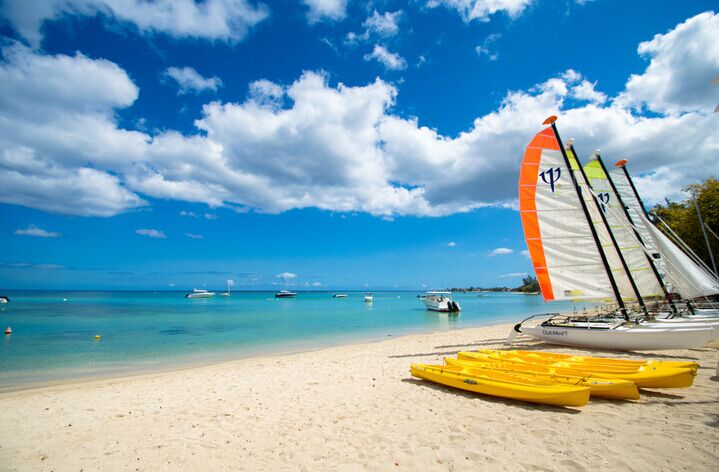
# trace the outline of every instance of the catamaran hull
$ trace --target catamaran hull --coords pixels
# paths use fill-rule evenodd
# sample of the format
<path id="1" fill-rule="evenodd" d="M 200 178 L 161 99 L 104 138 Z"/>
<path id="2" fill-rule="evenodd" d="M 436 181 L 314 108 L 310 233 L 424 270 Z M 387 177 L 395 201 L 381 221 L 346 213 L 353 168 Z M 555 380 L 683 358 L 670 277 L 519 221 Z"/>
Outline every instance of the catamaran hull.
<path id="1" fill-rule="evenodd" d="M 649 328 L 625 327 L 590 329 L 582 327 L 568 327 L 546 326 L 526 327 L 522 326 L 521 332 L 551 344 L 580 347 L 614 350 L 652 350 L 685 349 L 697 348 L 715 337 L 715 331 L 711 328 L 665 328 L 653 327 Z"/>

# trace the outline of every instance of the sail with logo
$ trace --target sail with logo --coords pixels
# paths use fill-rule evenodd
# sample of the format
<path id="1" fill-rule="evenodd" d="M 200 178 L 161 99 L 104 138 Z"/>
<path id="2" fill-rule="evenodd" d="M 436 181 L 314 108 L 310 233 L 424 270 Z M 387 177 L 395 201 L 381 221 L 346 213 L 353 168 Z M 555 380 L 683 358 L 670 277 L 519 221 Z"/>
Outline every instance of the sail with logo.
<path id="1" fill-rule="evenodd" d="M 682 349 L 696 347 L 714 338 L 716 333 L 712 327 L 689 327 L 682 325 L 645 326 L 630 322 L 629 311 L 624 301 L 634 293 L 640 303 L 642 298 L 631 274 L 632 270 L 622 255 L 619 244 L 600 206 L 603 201 L 593 194 L 588 181 L 572 148 L 570 158 L 563 145 L 555 124 L 557 117 L 550 117 L 543 123 L 550 126 L 537 134 L 528 145 L 521 166 L 519 182 L 520 214 L 527 244 L 544 300 L 595 300 L 615 302 L 619 308 L 593 318 L 571 315 L 554 315 L 536 326 L 522 326 L 530 317 L 516 325 L 510 339 L 520 332 L 554 344 L 607 349 L 639 350 L 644 349 Z"/>
<path id="2" fill-rule="evenodd" d="M 643 299 L 663 298 L 665 294 L 658 274 L 652 266 L 652 262 L 642 245 L 646 237 L 642 238 L 639 233 L 634 230 L 633 224 L 634 220 L 622 208 L 623 199 L 618 196 L 612 183 L 606 173 L 600 155 L 596 151 L 591 161 L 584 165 L 584 171 L 595 193 L 600 200 L 602 207 L 610 228 L 618 243 L 619 249 L 628 265 L 630 274 Z"/>

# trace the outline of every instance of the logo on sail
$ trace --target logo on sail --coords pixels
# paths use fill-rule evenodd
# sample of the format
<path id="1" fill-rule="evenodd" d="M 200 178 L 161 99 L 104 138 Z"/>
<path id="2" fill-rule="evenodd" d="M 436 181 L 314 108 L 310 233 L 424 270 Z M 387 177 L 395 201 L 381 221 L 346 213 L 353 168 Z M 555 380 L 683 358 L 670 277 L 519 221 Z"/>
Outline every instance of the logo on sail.
<path id="1" fill-rule="evenodd" d="M 557 167 L 555 168 L 550 168 L 540 173 L 539 175 L 546 184 L 550 185 L 552 193 L 554 193 L 555 189 L 555 184 L 559 179 L 561 175 L 561 168 Z"/>
<path id="2" fill-rule="evenodd" d="M 610 197 L 609 193 L 603 192 L 605 193 L 598 193 L 597 196 L 598 199 L 603 212 L 606 213 L 607 209 L 606 207 L 609 203 L 610 199 Z"/>

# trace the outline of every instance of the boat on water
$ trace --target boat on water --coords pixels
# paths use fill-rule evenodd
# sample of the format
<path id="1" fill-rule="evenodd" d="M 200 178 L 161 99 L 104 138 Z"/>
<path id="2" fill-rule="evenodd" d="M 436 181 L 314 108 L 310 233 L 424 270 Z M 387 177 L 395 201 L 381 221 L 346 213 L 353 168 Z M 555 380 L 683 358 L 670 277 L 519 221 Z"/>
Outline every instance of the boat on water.
<path id="1" fill-rule="evenodd" d="M 281 291 L 275 294 L 275 298 L 293 298 L 297 296 L 297 293 L 286 290 L 281 290 Z"/>
<path id="2" fill-rule="evenodd" d="M 5 296 L 0 296 L 0 304 L 5 304 L 9 303 L 10 300 L 9 297 Z"/>
<path id="3" fill-rule="evenodd" d="M 367 303 L 372 303 L 373 301 L 373 294 L 368 292 L 364 294 L 364 302 Z"/>
<path id="4" fill-rule="evenodd" d="M 672 293 L 677 292 L 686 300 L 715 295 L 719 290 L 719 282 L 676 247 L 645 218 L 643 208 L 630 179 L 623 188 L 633 190 L 632 204 L 622 200 L 628 194 L 618 189 L 596 151 L 594 161 L 582 167 L 572 143 L 564 147 L 555 124 L 556 117 L 550 117 L 543 123 L 550 126 L 539 132 L 530 143 L 523 158 L 519 183 L 520 211 L 526 241 L 543 297 L 548 302 L 557 300 L 578 301 L 613 301 L 617 306 L 598 316 L 569 316 L 553 315 L 536 326 L 522 326 L 530 317 L 517 324 L 509 340 L 520 332 L 553 344 L 603 349 L 638 350 L 695 348 L 717 337 L 717 329 L 706 323 L 679 323 L 651 322 L 657 313 L 649 309 L 647 301 L 666 299 L 673 314 L 681 314 L 680 310 L 672 301 Z M 660 269 L 671 283 L 669 287 L 660 275 Z M 630 214 L 628 208 L 642 206 Z M 628 179 L 628 173 L 623 168 L 623 175 Z"/>
<path id="5" fill-rule="evenodd" d="M 227 291 L 220 294 L 220 296 L 225 297 L 230 297 L 231 295 L 231 288 L 230 290 L 231 283 L 232 281 L 228 279 L 226 282 L 227 282 Z"/>
<path id="6" fill-rule="evenodd" d="M 461 311 L 461 306 L 456 302 L 452 300 L 451 292 L 447 291 L 428 291 L 421 300 L 422 300 L 428 310 L 440 312 L 457 312 Z"/>
<path id="7" fill-rule="evenodd" d="M 193 289 L 193 291 L 185 295 L 186 298 L 193 299 L 208 298 L 212 298 L 216 295 L 215 292 L 211 292 L 207 290 L 201 289 Z"/>
<path id="8" fill-rule="evenodd" d="M 349 295 L 345 294 L 335 294 L 334 293 L 333 298 L 345 298 Z"/>

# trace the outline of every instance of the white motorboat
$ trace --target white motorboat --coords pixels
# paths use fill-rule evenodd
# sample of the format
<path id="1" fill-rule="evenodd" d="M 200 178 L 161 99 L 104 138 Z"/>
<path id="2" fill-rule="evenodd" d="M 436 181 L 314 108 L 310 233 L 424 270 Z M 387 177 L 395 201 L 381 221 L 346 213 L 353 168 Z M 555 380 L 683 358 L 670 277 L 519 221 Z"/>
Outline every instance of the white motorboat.
<path id="1" fill-rule="evenodd" d="M 345 294 L 335 294 L 334 293 L 333 298 L 345 298 L 349 295 Z"/>
<path id="2" fill-rule="evenodd" d="M 445 291 L 428 291 L 422 299 L 427 309 L 432 311 L 443 312 L 458 312 L 462 309 L 459 304 L 452 300 L 451 296 L 451 292 Z"/>
<path id="3" fill-rule="evenodd" d="M 297 293 L 286 290 L 281 290 L 281 291 L 275 294 L 275 298 L 293 298 L 297 296 Z"/>
<path id="4" fill-rule="evenodd" d="M 5 296 L 0 296 L 0 304 L 6 304 L 10 302 L 9 297 Z"/>
<path id="5" fill-rule="evenodd" d="M 193 289 L 193 291 L 185 295 L 186 298 L 194 299 L 199 298 L 213 298 L 215 295 L 215 293 L 202 289 Z"/>
<path id="6" fill-rule="evenodd" d="M 372 303 L 373 301 L 373 294 L 368 292 L 364 294 L 364 299 L 365 303 Z"/>

